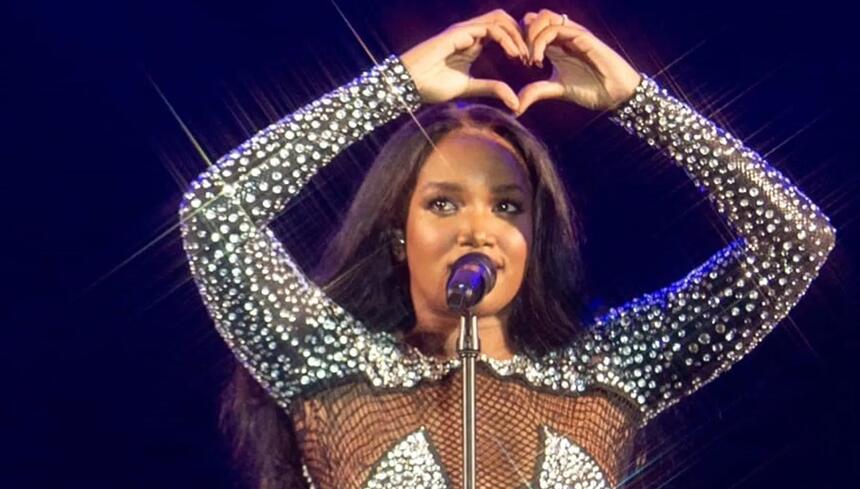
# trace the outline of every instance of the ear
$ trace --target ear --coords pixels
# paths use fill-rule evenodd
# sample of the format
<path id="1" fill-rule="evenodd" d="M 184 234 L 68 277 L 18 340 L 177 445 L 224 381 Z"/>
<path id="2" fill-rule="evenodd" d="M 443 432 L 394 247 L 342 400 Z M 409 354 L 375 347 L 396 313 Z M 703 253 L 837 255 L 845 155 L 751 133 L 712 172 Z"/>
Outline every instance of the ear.
<path id="1" fill-rule="evenodd" d="M 402 229 L 392 229 L 390 232 L 391 239 L 392 253 L 397 262 L 402 262 L 406 260 L 406 250 L 405 235 Z"/>

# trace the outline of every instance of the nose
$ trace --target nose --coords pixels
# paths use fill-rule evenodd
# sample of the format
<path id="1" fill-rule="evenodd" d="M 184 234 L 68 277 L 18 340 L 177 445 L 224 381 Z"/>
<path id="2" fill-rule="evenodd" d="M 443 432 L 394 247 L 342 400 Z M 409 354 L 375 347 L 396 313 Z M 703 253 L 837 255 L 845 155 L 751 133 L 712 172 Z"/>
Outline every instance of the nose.
<path id="1" fill-rule="evenodd" d="M 458 245 L 463 246 L 481 247 L 490 246 L 496 246 L 497 240 L 495 233 L 492 229 L 492 218 L 478 212 L 473 212 L 468 215 L 464 215 L 459 229 L 457 241 Z"/>

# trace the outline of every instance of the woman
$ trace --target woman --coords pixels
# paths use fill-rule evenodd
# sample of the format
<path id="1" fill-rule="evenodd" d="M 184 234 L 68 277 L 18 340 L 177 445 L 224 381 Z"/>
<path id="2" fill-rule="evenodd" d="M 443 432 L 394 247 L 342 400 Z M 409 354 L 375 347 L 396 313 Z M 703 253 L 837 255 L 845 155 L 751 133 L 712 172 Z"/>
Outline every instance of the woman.
<path id="1" fill-rule="evenodd" d="M 194 277 L 218 330 L 241 362 L 281 410 L 276 412 L 239 370 L 228 406 L 239 415 L 239 434 L 256 447 L 260 487 L 290 487 L 289 470 L 301 468 L 303 481 L 318 488 L 457 487 L 461 484 L 460 375 L 454 350 L 459 318 L 446 309 L 444 283 L 454 260 L 471 251 L 485 252 L 500 270 L 497 284 L 478 307 L 482 353 L 478 371 L 478 482 L 481 487 L 608 487 L 621 481 L 634 433 L 663 410 L 722 373 L 753 348 L 798 301 L 834 246 L 836 235 L 826 216 L 784 177 L 738 141 L 665 92 L 581 26 L 554 11 L 526 14 L 522 28 L 504 11 L 495 11 L 456 25 L 399 56 L 393 56 L 353 81 L 268 127 L 206 170 L 191 186 L 181 206 L 182 231 Z M 329 247 L 315 283 L 303 275 L 266 225 L 321 166 L 372 129 L 419 107 L 474 96 L 493 96 L 519 115 L 538 99 L 563 99 L 591 109 L 610 111 L 613 121 L 668 153 L 708 195 L 738 238 L 682 280 L 610 311 L 585 329 L 578 322 L 577 243 L 570 206 L 544 147 L 510 116 L 484 106 L 441 105 L 419 115 L 420 128 L 410 121 L 387 143 L 359 191 L 342 228 Z M 548 58 L 554 67 L 552 77 L 514 92 L 502 81 L 472 79 L 468 70 L 488 40 L 498 43 L 511 58 L 535 65 Z"/>

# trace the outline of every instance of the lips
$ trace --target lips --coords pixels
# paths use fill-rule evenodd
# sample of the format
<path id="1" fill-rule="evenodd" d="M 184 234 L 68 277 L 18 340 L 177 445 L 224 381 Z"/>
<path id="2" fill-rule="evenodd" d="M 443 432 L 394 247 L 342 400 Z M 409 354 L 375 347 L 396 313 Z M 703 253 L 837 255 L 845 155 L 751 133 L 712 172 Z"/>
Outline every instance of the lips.
<path id="1" fill-rule="evenodd" d="M 487 255 L 490 259 L 494 266 L 497 271 L 504 269 L 504 262 L 501 260 L 493 257 L 489 255 Z M 453 265 L 460 257 L 458 257 L 451 261 L 447 264 L 447 268 L 449 271 L 452 269 Z"/>

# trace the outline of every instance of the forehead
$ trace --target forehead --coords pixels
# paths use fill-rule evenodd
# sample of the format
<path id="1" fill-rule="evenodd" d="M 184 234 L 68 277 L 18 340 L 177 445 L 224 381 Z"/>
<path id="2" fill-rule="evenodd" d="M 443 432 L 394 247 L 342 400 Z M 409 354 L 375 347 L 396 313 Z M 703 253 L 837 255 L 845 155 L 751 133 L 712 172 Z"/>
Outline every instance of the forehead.
<path id="1" fill-rule="evenodd" d="M 514 148 L 506 141 L 499 136 L 485 131 L 471 130 L 459 130 L 450 133 L 437 142 L 435 147 L 426 160 L 418 176 L 417 188 L 427 181 L 456 181 L 469 185 L 479 185 L 493 186 L 503 183 L 518 183 L 525 189 L 530 189 L 529 180 L 525 165 L 515 153 Z"/>

